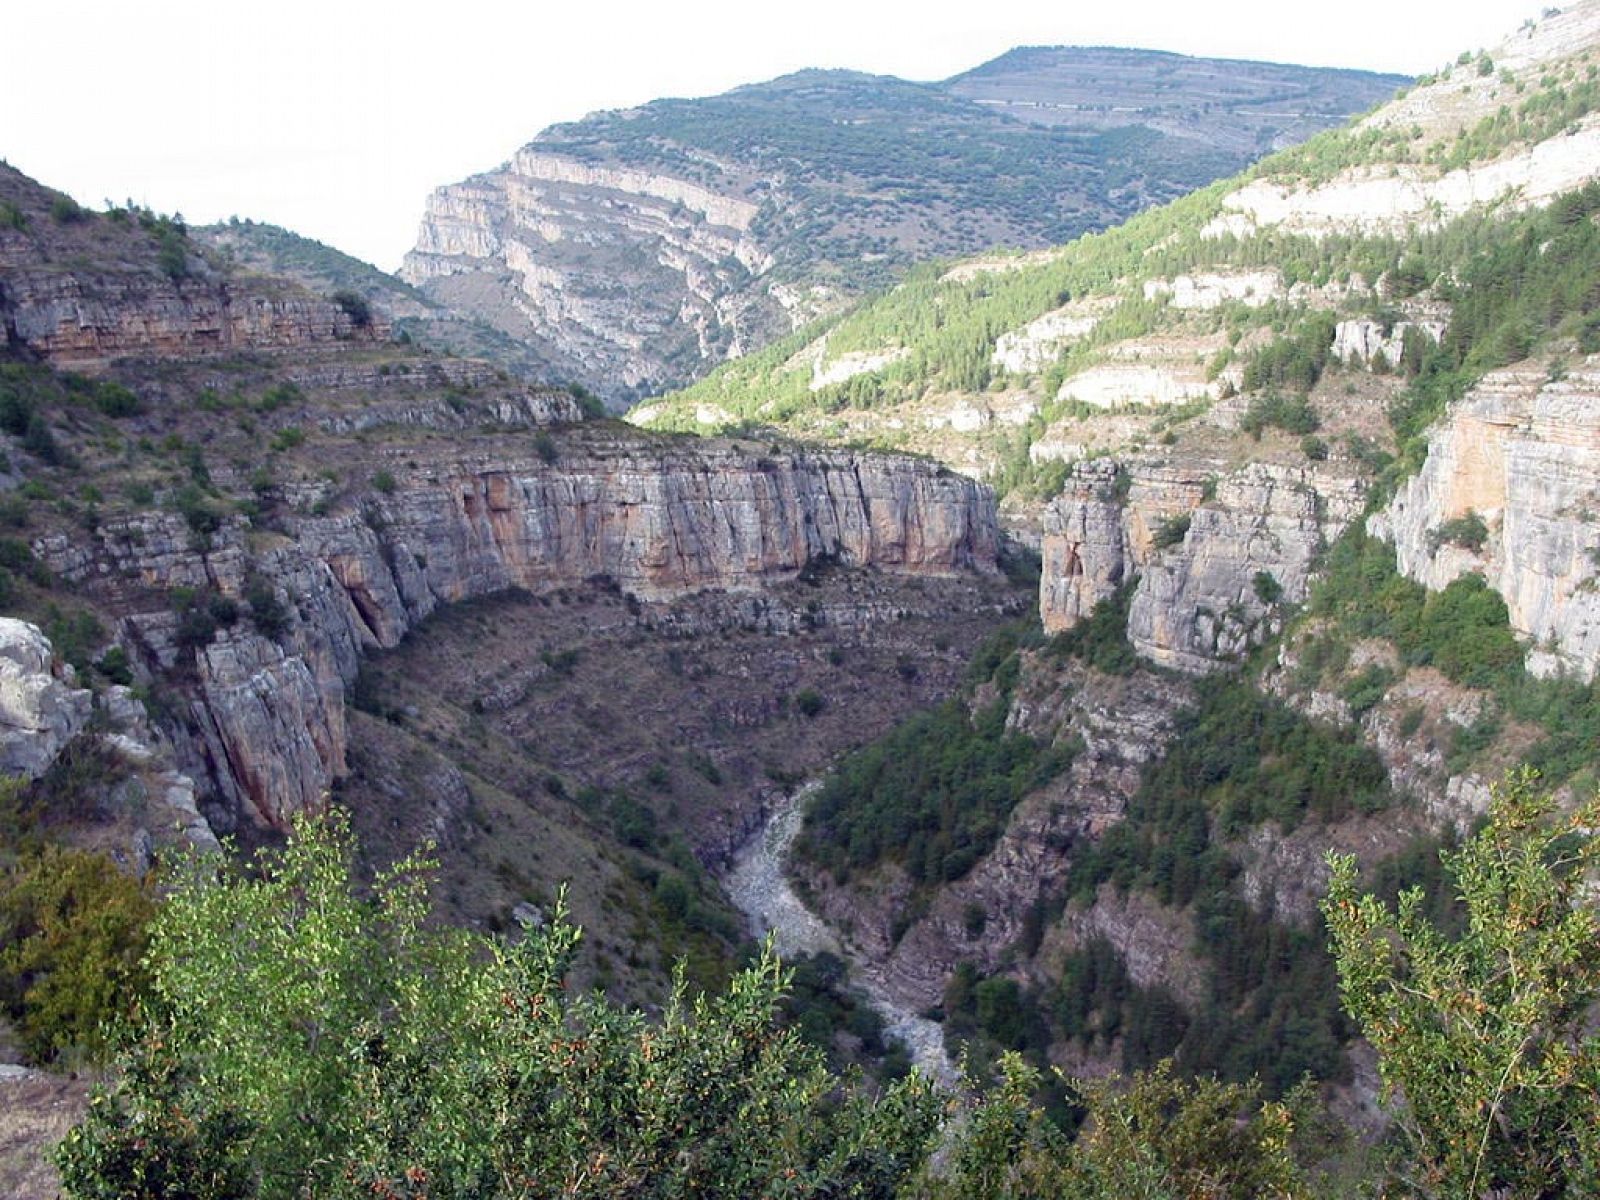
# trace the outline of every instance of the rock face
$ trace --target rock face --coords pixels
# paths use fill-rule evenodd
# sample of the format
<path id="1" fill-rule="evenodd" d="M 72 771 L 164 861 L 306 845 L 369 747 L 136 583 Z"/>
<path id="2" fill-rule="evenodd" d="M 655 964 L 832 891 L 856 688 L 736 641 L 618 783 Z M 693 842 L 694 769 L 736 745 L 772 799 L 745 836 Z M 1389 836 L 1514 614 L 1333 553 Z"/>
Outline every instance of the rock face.
<path id="1" fill-rule="evenodd" d="M 125 357 L 164 358 L 297 349 L 347 342 L 387 341 L 391 335 L 385 319 L 354 315 L 339 305 L 283 280 L 233 274 L 189 240 L 181 224 L 129 209 L 101 216 L 70 206 L 66 220 L 59 215 L 62 197 L 0 162 L 0 200 L 18 215 L 0 230 L 0 329 L 10 350 L 66 364 Z"/>
<path id="2" fill-rule="evenodd" d="M 1236 658 L 1276 628 L 1280 603 L 1304 600 L 1313 557 L 1359 513 L 1364 489 L 1352 476 L 1257 462 L 1216 480 L 1199 464 L 1124 463 L 1100 460 L 1076 464 L 1063 494 L 1046 509 L 1042 542 L 1041 617 L 1047 632 L 1068 629 L 1137 575 L 1129 610 L 1128 634 L 1138 653 L 1156 664 L 1201 673 Z"/>
<path id="3" fill-rule="evenodd" d="M 1531 643 L 1528 667 L 1546 676 L 1564 671 L 1588 680 L 1600 669 L 1600 399 L 1600 360 L 1592 357 L 1557 380 L 1544 366 L 1525 365 L 1491 373 L 1459 403 L 1431 433 L 1426 464 L 1371 521 L 1371 531 L 1394 544 L 1400 571 L 1434 590 L 1465 573 L 1478 571 L 1506 601 L 1512 627 Z M 1488 535 L 1480 547 L 1450 537 L 1447 523 L 1476 514 Z"/>
<path id="4" fill-rule="evenodd" d="M 636 396 L 691 373 L 698 364 L 740 354 L 788 324 L 782 305 L 763 289 L 745 294 L 749 278 L 771 266 L 771 255 L 749 235 L 756 205 L 661 172 L 594 166 L 528 146 L 500 171 L 437 190 L 428 201 L 416 247 L 406 258 L 401 277 L 449 306 L 478 314 L 502 331 L 534 345 L 561 375 L 604 386 L 606 394 Z"/>
<path id="5" fill-rule="evenodd" d="M 252 293 L 223 282 L 173 281 L 146 275 L 70 275 L 8 270 L 0 303 L 7 338 L 51 360 L 66 363 L 121 357 L 162 357 L 258 350 L 283 350 L 387 335 L 375 326 L 360 327 L 337 305 L 306 295 L 272 296 Z"/>
<path id="6" fill-rule="evenodd" d="M 0 617 L 0 773 L 36 778 L 45 772 L 63 749 L 86 726 L 93 708 L 91 692 L 77 687 L 71 666 L 56 664 L 50 642 L 38 627 L 17 619 Z"/>
<path id="7" fill-rule="evenodd" d="M 1399 321 L 1388 327 L 1373 319 L 1353 319 L 1338 322 L 1335 331 L 1335 338 L 1331 353 L 1342 362 L 1371 366 L 1394 367 L 1401 362 L 1408 332 L 1413 330 L 1428 343 L 1437 344 L 1443 337 L 1449 322 L 1441 319 L 1425 319 L 1414 321 Z"/>
<path id="8" fill-rule="evenodd" d="M 287 543 L 251 556 L 243 524 L 225 526 L 207 550 L 194 548 L 182 519 L 162 513 L 106 521 L 90 543 L 59 535 L 35 549 L 67 581 L 133 577 L 155 588 L 213 588 L 235 599 L 246 598 L 250 579 L 270 579 L 285 618 L 273 638 L 241 619 L 198 650 L 181 643 L 171 611 L 135 612 L 124 620 L 124 635 L 153 666 L 192 673 L 193 770 L 208 775 L 236 809 L 272 825 L 319 799 L 345 768 L 344 695 L 368 649 L 392 647 L 440 605 L 514 588 L 543 591 L 603 577 L 637 598 L 664 599 L 706 589 L 747 590 L 826 560 L 911 574 L 993 573 L 998 541 L 994 500 L 985 488 L 928 463 L 888 456 L 830 453 L 757 454 L 740 446 L 571 431 L 551 455 L 462 450 L 413 468 L 396 465 L 394 488 L 328 513 L 295 519 Z"/>

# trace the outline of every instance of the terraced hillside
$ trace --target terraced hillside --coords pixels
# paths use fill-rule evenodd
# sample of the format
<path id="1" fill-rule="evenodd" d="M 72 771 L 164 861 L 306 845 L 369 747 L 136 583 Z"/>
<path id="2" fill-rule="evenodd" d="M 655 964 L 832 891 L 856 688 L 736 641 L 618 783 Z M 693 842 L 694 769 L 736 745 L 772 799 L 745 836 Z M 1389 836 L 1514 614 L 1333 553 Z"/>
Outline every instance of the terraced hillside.
<path id="1" fill-rule="evenodd" d="M 1010 56 L 942 85 L 842 71 L 807 71 L 705 99 L 660 101 L 547 129 L 500 168 L 435 191 L 401 275 L 431 298 L 528 344 L 564 376 L 618 402 L 694 378 L 722 360 L 751 352 L 805 320 L 898 277 L 913 262 L 999 246 L 1040 247 L 1110 224 L 1237 169 L 1267 149 L 1330 125 L 1387 97 L 1403 80 L 1392 76 L 1176 58 L 1143 52 L 1058 50 Z M 1097 108 L 1071 121 L 1018 119 L 1017 104 L 1074 102 L 1092 91 Z M 1222 125 L 1245 132 L 1218 138 Z"/>

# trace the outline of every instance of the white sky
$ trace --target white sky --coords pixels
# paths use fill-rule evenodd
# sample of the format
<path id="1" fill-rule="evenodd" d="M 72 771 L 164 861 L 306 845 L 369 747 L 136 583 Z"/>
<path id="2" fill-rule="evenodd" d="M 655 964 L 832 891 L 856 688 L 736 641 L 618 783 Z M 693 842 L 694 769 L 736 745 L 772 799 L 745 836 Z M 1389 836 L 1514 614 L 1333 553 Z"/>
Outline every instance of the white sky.
<path id="1" fill-rule="evenodd" d="M 235 215 L 279 223 L 393 270 L 411 243 L 429 190 L 496 165 L 549 124 L 665 96 L 707 95 L 809 66 L 852 68 L 914 79 L 944 79 L 1020 44 L 1122 45 L 1210 55 L 1421 74 L 1501 38 L 1542 7 L 1540 0 L 1339 0 L 1331 5 L 1270 0 L 803 0 L 795 4 L 756 0 L 451 0 L 421 5 L 403 0 L 275 0 L 247 5 L 231 0 L 17 0 L 0 27 L 0 73 L 8 100 L 0 110 L 0 158 L 89 205 L 128 198 L 201 224 Z"/>

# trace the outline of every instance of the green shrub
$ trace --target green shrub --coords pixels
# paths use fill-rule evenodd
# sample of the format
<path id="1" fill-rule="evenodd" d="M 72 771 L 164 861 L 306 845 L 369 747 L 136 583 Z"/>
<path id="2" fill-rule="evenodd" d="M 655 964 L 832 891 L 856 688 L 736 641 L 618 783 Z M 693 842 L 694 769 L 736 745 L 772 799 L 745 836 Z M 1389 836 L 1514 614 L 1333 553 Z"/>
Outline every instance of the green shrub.
<path id="1" fill-rule="evenodd" d="M 690 1003 L 682 980 L 656 1023 L 566 986 L 565 974 L 578 938 L 559 901 L 548 924 L 511 943 L 429 922 L 422 863 L 410 858 L 379 876 L 369 898 L 349 877 L 353 848 L 343 818 L 299 824 L 285 851 L 263 854 L 253 873 L 211 860 L 180 872 L 151 940 L 151 1000 L 116 1085 L 100 1094 L 58 1152 L 64 1186 L 72 1197 L 176 1195 L 343 1200 L 376 1196 L 702 1196 L 712 1200 L 788 1193 L 803 1178 L 811 1195 L 893 1196 L 927 1154 L 940 1121 L 941 1102 L 928 1083 L 915 1079 L 892 1085 L 878 1098 L 842 1093 L 817 1052 L 774 1026 L 788 975 L 764 953 L 721 994 Z M 153 1191 L 152 1180 L 177 1181 L 187 1191 Z"/>
<path id="2" fill-rule="evenodd" d="M 1274 575 L 1266 570 L 1256 571 L 1252 579 L 1252 588 L 1257 598 L 1262 604 L 1270 606 L 1279 602 L 1283 595 L 1283 588 Z"/>
<path id="3" fill-rule="evenodd" d="M 1185 512 L 1163 520 L 1157 527 L 1152 536 L 1153 549 L 1159 550 L 1166 549 L 1179 544 L 1185 539 L 1189 530 L 1193 514 Z"/>
<path id="4" fill-rule="evenodd" d="M 275 640 L 281 638 L 290 628 L 290 614 L 288 608 L 279 597 L 276 588 L 266 575 L 256 570 L 247 572 L 243 593 L 256 629 L 265 637 Z"/>
<path id="5" fill-rule="evenodd" d="M 370 304 L 366 297 L 352 290 L 340 290 L 333 293 L 330 298 L 335 305 L 349 317 L 354 327 L 359 329 L 368 328 L 372 322 L 372 313 Z"/>
<path id="6" fill-rule="evenodd" d="M 1409 1154 L 1395 1175 L 1432 1181 L 1437 1196 L 1575 1196 L 1591 1194 L 1600 1175 L 1600 1136 L 1592 1080 L 1600 1076 L 1600 1044 L 1589 1017 L 1600 998 L 1600 925 L 1587 892 L 1599 857 L 1600 800 L 1562 818 L 1531 774 L 1518 774 L 1496 789 L 1487 826 L 1443 859 L 1465 908 L 1465 921 L 1443 930 L 1426 915 L 1421 889 L 1403 891 L 1394 911 L 1373 895 L 1359 895 L 1355 860 L 1331 854 L 1332 882 L 1323 909 L 1333 937 L 1343 999 L 1373 1049 Z"/>
<path id="7" fill-rule="evenodd" d="M 142 406 L 138 396 L 127 387 L 110 381 L 102 381 L 95 386 L 93 394 L 94 405 L 105 415 L 114 418 L 121 418 L 136 415 L 141 411 Z"/>
<path id="8" fill-rule="evenodd" d="M 47 1062 L 70 1051 L 99 1062 L 108 1053 L 114 1022 L 127 1017 L 146 980 L 142 964 L 147 927 L 156 910 L 151 887 L 122 873 L 102 855 L 48 846 L 0 872 L 0 1003 L 15 1025 L 25 1050 L 35 1062 Z"/>
<path id="9" fill-rule="evenodd" d="M 1126 583 L 1109 597 L 1097 603 L 1089 616 L 1070 629 L 1056 635 L 1050 642 L 1050 654 L 1059 657 L 1075 657 L 1102 672 L 1113 675 L 1129 675 L 1139 666 L 1139 659 L 1127 635 L 1128 614 L 1137 585 L 1137 579 Z"/>
<path id="10" fill-rule="evenodd" d="M 1489 533 L 1486 523 L 1477 512 L 1470 510 L 1461 516 L 1448 520 L 1428 533 L 1427 539 L 1430 549 L 1435 551 L 1445 544 L 1453 545 L 1479 553 L 1487 541 Z"/>
<path id="11" fill-rule="evenodd" d="M 794 701 L 796 709 L 804 716 L 808 718 L 813 718 L 820 714 L 826 704 L 822 695 L 813 689 L 808 688 L 802 690 L 795 695 Z"/>
<path id="12" fill-rule="evenodd" d="M 1241 428 L 1257 439 L 1267 427 L 1277 427 L 1292 435 L 1310 435 L 1320 427 L 1320 421 L 1305 396 L 1270 392 L 1253 396 L 1241 423 Z"/>

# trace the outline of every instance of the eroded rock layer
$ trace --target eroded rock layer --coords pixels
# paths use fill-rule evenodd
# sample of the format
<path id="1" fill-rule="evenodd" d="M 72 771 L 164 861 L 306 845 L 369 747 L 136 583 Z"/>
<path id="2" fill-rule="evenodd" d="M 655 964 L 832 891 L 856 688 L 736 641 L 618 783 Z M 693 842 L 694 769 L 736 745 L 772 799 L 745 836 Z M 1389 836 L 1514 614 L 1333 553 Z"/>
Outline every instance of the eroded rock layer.
<path id="1" fill-rule="evenodd" d="M 199 649 L 186 644 L 171 606 L 132 612 L 123 621 L 125 635 L 153 665 L 192 674 L 193 763 L 238 809 L 272 825 L 318 800 L 347 764 L 343 701 L 366 649 L 392 647 L 440 605 L 519 587 L 536 593 L 601 577 L 641 599 L 665 599 L 705 589 L 745 590 L 829 561 L 910 574 L 993 573 L 998 537 L 993 498 L 985 488 L 931 464 L 890 456 L 800 452 L 765 454 L 735 443 L 703 443 L 575 431 L 526 454 L 469 445 L 411 467 L 395 464 L 392 489 L 354 497 L 322 514 L 296 517 L 277 544 L 262 549 L 241 520 L 229 523 L 206 545 L 198 544 L 181 516 L 147 513 L 107 521 L 91 536 L 56 535 L 35 546 L 54 571 L 69 582 L 134 581 L 165 596 L 175 588 L 216 591 L 255 610 L 280 608 L 282 625 L 269 637 L 261 622 L 236 621 Z"/>

